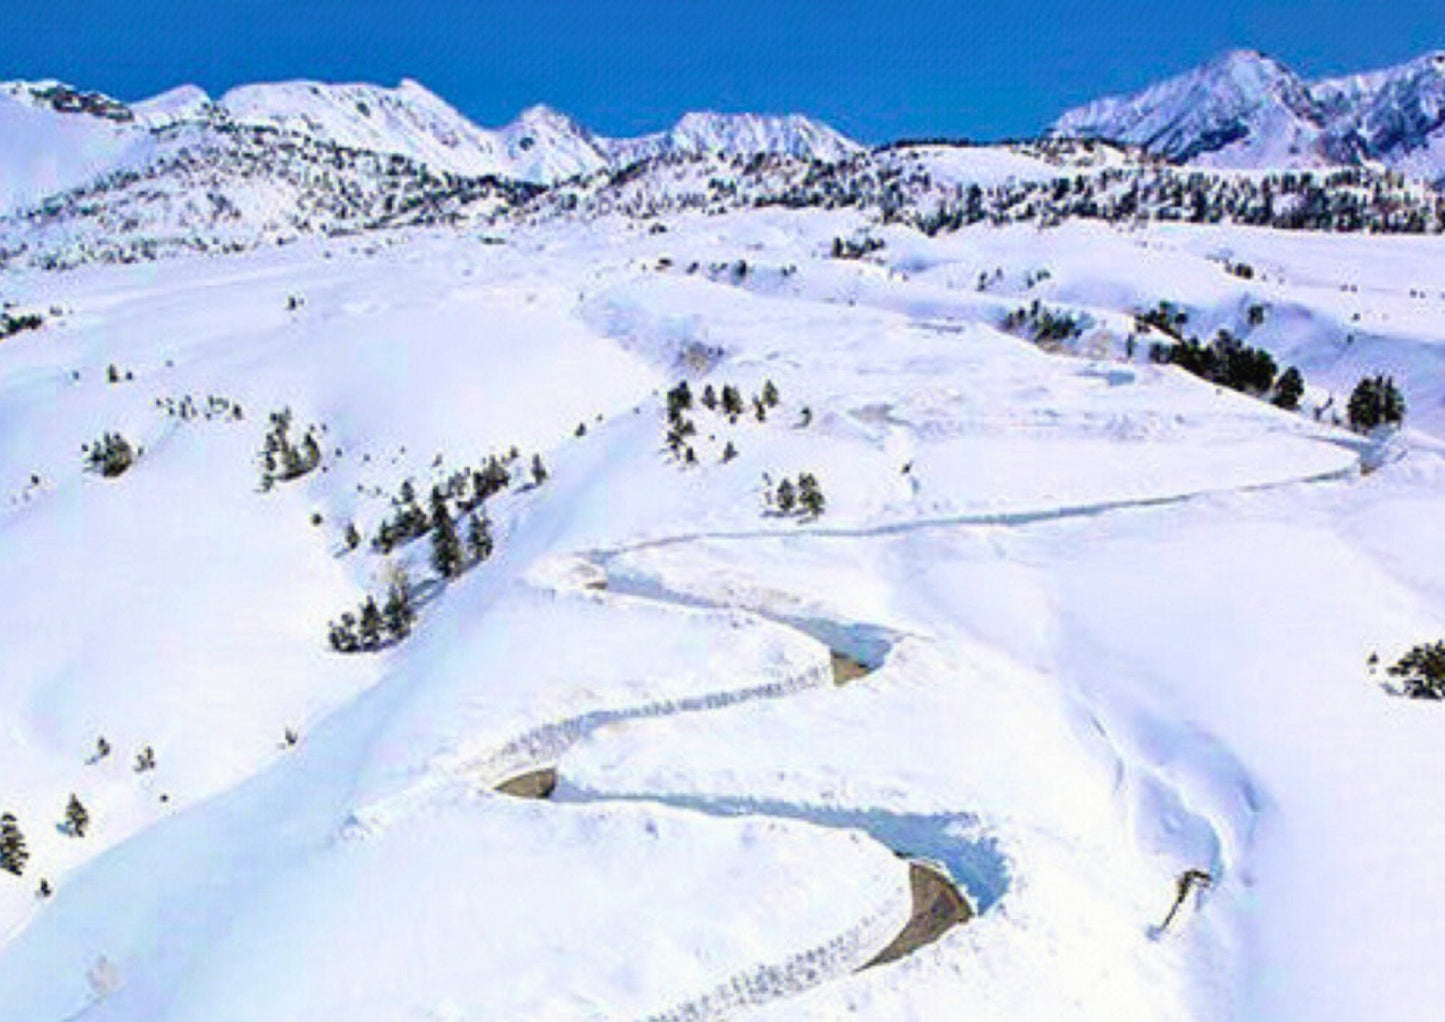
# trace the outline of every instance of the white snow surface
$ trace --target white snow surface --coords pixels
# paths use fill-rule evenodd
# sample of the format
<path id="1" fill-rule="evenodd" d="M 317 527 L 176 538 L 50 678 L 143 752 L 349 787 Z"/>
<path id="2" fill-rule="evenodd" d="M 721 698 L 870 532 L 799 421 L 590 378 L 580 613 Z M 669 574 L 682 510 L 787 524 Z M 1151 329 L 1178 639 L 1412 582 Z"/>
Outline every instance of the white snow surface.
<path id="1" fill-rule="evenodd" d="M 975 227 L 933 239 L 892 226 L 868 260 L 827 259 L 830 242 L 866 226 L 848 210 L 673 215 L 660 234 L 623 217 L 316 240 L 246 254 L 0 277 L 6 299 L 47 313 L 44 326 L 0 341 L 0 586 L 0 812 L 15 813 L 32 854 L 22 877 L 0 872 L 0 1014 L 7 1022 L 372 1019 L 1432 1019 L 1445 998 L 1436 952 L 1445 936 L 1439 705 L 1392 696 L 1366 662 L 1445 635 L 1445 245 L 1437 238 L 1322 236 L 1215 227 Z M 550 478 L 489 499 L 496 554 L 449 583 L 435 575 L 424 538 L 385 556 L 342 539 L 349 521 L 369 540 L 407 477 L 420 491 L 513 446 L 543 456 Z M 1194 333 L 1229 327 L 1305 373 L 1305 409 L 1291 414 L 1128 352 L 1133 313 L 1168 298 L 1187 310 Z M 982 910 L 977 919 L 895 963 L 858 972 L 909 916 L 908 869 L 900 854 L 939 861 Z M 332 653 L 325 627 L 402 566 L 421 614 L 410 638 L 375 653 Z M 694 465 L 668 455 L 663 391 L 679 381 L 781 393 L 763 421 L 692 407 Z M 1356 437 L 1331 422 L 1363 372 L 1389 372 L 1406 392 L 1409 426 L 1390 437 Z M 263 491 L 257 464 L 271 410 L 319 428 L 322 468 Z M 447 111 L 338 93 L 304 109 L 328 133 L 416 113 L 417 146 L 440 144 Z M 1083 317 L 1085 334 L 1054 352 L 1000 331 L 1003 315 L 1035 298 Z M 764 483 L 815 472 L 828 500 L 816 521 L 770 512 Z M 134 466 L 113 480 L 83 470 L 80 450 L 110 430 L 143 448 Z M 559 798 L 525 803 L 490 790 L 509 775 L 555 765 Z M 156 404 L 189 396 L 237 401 L 245 414 L 178 419 Z M 1216 881 L 1160 933 L 1179 873 L 1193 867 Z M 832 685 L 829 646 L 877 666 L 865 680 Z M 1031 174 L 1026 156 L 992 156 L 958 176 Z M 72 792 L 91 810 L 84 838 L 57 827 Z M 186 93 L 142 112 L 156 119 L 202 106 Z M 746 259 L 747 275 L 687 269 Z M 101 735 L 114 751 L 87 764 Z M 132 769 L 147 745 L 156 769 Z"/>

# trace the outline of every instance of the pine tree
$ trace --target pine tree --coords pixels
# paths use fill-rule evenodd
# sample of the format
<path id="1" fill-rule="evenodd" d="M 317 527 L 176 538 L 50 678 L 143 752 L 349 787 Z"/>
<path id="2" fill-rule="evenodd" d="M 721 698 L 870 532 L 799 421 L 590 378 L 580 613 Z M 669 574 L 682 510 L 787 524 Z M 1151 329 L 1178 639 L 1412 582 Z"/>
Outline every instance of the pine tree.
<path id="1" fill-rule="evenodd" d="M 301 454 L 302 464 L 302 473 L 310 472 L 320 463 L 322 456 L 319 445 L 313 433 L 308 432 L 304 437 Z"/>
<path id="2" fill-rule="evenodd" d="M 689 410 L 692 406 L 692 393 L 685 379 L 667 393 L 667 411 L 670 418 L 675 417 L 684 411 Z"/>
<path id="3" fill-rule="evenodd" d="M 744 410 L 744 404 L 740 393 L 737 388 L 729 384 L 724 386 L 722 390 L 721 405 L 723 413 L 735 420 Z"/>
<path id="4" fill-rule="evenodd" d="M 373 597 L 368 595 L 361 608 L 358 629 L 358 637 L 363 649 L 374 649 L 379 645 L 384 624 L 381 613 Z"/>
<path id="5" fill-rule="evenodd" d="M 441 492 L 434 489 L 432 496 L 432 566 L 443 578 L 450 579 L 459 574 L 463 565 L 461 546 L 455 527 Z"/>
<path id="6" fill-rule="evenodd" d="M 798 502 L 802 510 L 810 516 L 815 518 L 822 514 L 825 506 L 825 499 L 817 480 L 813 473 L 803 473 L 799 476 L 798 497 Z"/>
<path id="7" fill-rule="evenodd" d="M 474 511 L 468 518 L 467 544 L 472 560 L 477 563 L 487 560 L 491 556 L 493 549 L 493 542 L 490 532 L 490 523 L 484 513 L 479 515 Z"/>
<path id="8" fill-rule="evenodd" d="M 156 759 L 152 746 L 146 745 L 137 755 L 134 767 L 135 772 L 140 773 L 155 769 L 156 765 Z"/>
<path id="9" fill-rule="evenodd" d="M 704 386 L 700 400 L 702 405 L 708 409 L 713 410 L 717 407 L 718 401 L 717 394 L 712 384 L 710 383 Z"/>
<path id="10" fill-rule="evenodd" d="M 1278 379 L 1271 401 L 1274 405 L 1285 410 L 1293 411 L 1297 409 L 1304 390 L 1303 378 L 1296 367 L 1290 365 Z"/>
<path id="11" fill-rule="evenodd" d="M 349 611 L 342 614 L 340 622 L 332 622 L 329 627 L 329 639 L 331 647 L 338 652 L 346 653 L 355 652 L 358 648 L 358 640 L 356 634 L 356 616 Z"/>
<path id="12" fill-rule="evenodd" d="M 16 819 L 11 813 L 0 814 L 0 868 L 9 872 L 16 876 L 21 876 L 29 856 L 23 835 L 19 829 Z"/>
<path id="13" fill-rule="evenodd" d="M 361 536 L 354 523 L 355 522 L 348 522 L 344 535 L 344 542 L 349 550 L 356 550 L 361 541 Z"/>
<path id="14" fill-rule="evenodd" d="M 395 641 L 399 641 L 409 635 L 415 616 L 404 579 L 397 579 L 392 582 L 388 591 L 388 596 L 383 612 L 386 629 Z"/>
<path id="15" fill-rule="evenodd" d="M 1362 377 L 1352 392 L 1347 407 L 1347 411 L 1350 427 L 1360 432 L 1367 432 L 1381 425 L 1396 425 L 1403 421 L 1405 413 L 1405 403 L 1392 378 L 1386 376 Z"/>
<path id="16" fill-rule="evenodd" d="M 777 386 L 769 379 L 765 381 L 762 390 L 762 400 L 768 407 L 776 407 L 779 402 L 779 394 Z"/>
<path id="17" fill-rule="evenodd" d="M 65 814 L 65 829 L 72 837 L 83 838 L 89 823 L 89 814 L 76 795 L 72 792 Z"/>
<path id="18" fill-rule="evenodd" d="M 547 479 L 549 474 L 539 454 L 534 453 L 531 465 L 531 469 L 534 485 L 539 486 L 543 484 Z"/>
<path id="19" fill-rule="evenodd" d="M 723 463 L 727 463 L 739 456 L 737 450 L 732 441 L 728 441 L 725 446 L 721 459 Z"/>
<path id="20" fill-rule="evenodd" d="M 792 481 L 785 478 L 778 484 L 775 501 L 779 511 L 784 514 L 791 513 L 796 503 L 796 494 Z"/>

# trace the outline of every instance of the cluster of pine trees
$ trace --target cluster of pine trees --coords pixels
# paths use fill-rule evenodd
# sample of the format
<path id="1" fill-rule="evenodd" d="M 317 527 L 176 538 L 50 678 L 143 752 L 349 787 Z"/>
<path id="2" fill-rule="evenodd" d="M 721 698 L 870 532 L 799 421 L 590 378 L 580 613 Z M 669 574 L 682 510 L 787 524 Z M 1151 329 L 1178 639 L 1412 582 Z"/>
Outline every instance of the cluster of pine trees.
<path id="1" fill-rule="evenodd" d="M 14 814 L 7 812 L 0 815 L 0 869 L 17 877 L 23 876 L 31 856 L 24 835 Z M 59 826 L 62 832 L 74 838 L 84 838 L 90 824 L 90 813 L 76 795 L 71 793 Z M 43 897 L 48 897 L 52 892 L 48 881 L 42 879 L 38 893 Z"/>
<path id="2" fill-rule="evenodd" d="M 0 341 L 23 331 L 37 329 L 43 325 L 43 319 L 38 313 L 17 313 L 13 314 L 8 311 L 0 311 Z"/>
<path id="3" fill-rule="evenodd" d="M 342 614 L 340 620 L 329 623 L 328 641 L 333 651 L 346 653 L 375 651 L 390 643 L 399 642 L 409 635 L 416 616 L 411 600 L 409 586 L 404 572 L 398 570 L 390 582 L 383 606 L 378 607 L 375 598 L 368 594 L 356 613 L 348 611 Z"/>
<path id="4" fill-rule="evenodd" d="M 1411 698 L 1437 700 L 1445 699 L 1445 640 L 1417 645 L 1408 651 L 1394 664 L 1387 669 L 1388 673 L 1399 680 L 1402 693 Z"/>
<path id="5" fill-rule="evenodd" d="M 318 467 L 323 458 L 315 426 L 308 426 L 299 443 L 293 443 L 290 434 L 293 418 L 289 407 L 270 414 L 270 423 L 259 459 L 261 463 L 261 488 L 268 491 L 276 481 L 287 481 L 306 475 Z"/>
<path id="6" fill-rule="evenodd" d="M 433 490 L 431 505 L 435 506 L 438 492 L 464 516 L 479 508 L 491 497 L 504 491 L 512 482 L 521 453 L 515 446 L 504 457 L 492 455 L 486 458 L 481 468 L 464 467 L 449 474 L 445 481 Z M 392 499 L 393 514 L 380 524 L 371 544 L 374 551 L 385 554 L 427 533 L 433 526 L 432 518 L 419 504 L 413 483 L 409 479 L 402 482 L 398 495 Z M 530 467 L 531 485 L 539 485 L 547 479 L 549 473 L 539 454 L 534 454 Z"/>
<path id="7" fill-rule="evenodd" d="M 826 499 L 816 476 L 810 472 L 802 472 L 797 477 L 796 483 L 791 479 L 785 477 L 774 486 L 768 477 L 764 476 L 764 499 L 767 506 L 773 513 L 786 516 L 797 515 L 807 519 L 816 519 L 825 511 Z"/>
<path id="8" fill-rule="evenodd" d="M 108 478 L 112 478 L 123 474 L 136 460 L 137 452 L 127 439 L 118 433 L 106 432 L 98 441 L 81 446 L 88 469 Z"/>
<path id="9" fill-rule="evenodd" d="M 433 487 L 425 510 L 418 500 L 414 484 L 405 479 L 393 501 L 393 514 L 381 523 L 371 545 L 377 552 L 386 553 L 423 535 L 431 536 L 430 564 L 438 577 L 445 583 L 493 556 L 494 540 L 484 502 L 510 485 L 520 452 L 514 447 L 505 458 L 490 456 L 480 469 L 464 468 L 450 474 L 444 482 Z M 369 594 L 355 612 L 347 611 L 328 625 L 328 643 L 336 652 L 371 652 L 409 636 L 416 614 L 411 599 L 411 587 L 402 570 L 395 569 L 382 604 Z M 550 475 L 540 455 L 535 453 L 528 469 L 531 486 L 540 486 Z M 348 524 L 345 535 L 346 546 L 354 550 L 362 540 L 354 524 Z"/>
<path id="10" fill-rule="evenodd" d="M 1036 343 L 1044 345 L 1058 344 L 1080 336 L 1083 332 L 1084 326 L 1081 318 L 1065 311 L 1051 310 L 1035 298 L 1029 306 L 1019 308 L 1007 314 L 1002 323 L 1002 328 L 1008 332 L 1025 334 Z"/>
<path id="11" fill-rule="evenodd" d="M 742 391 L 735 384 L 725 383 L 720 390 L 711 383 L 705 384 L 696 400 L 692 389 L 684 379 L 666 393 L 667 429 L 665 435 L 665 443 L 670 452 L 685 464 L 696 464 L 696 452 L 689 439 L 697 434 L 697 426 L 689 414 L 698 408 L 723 416 L 733 425 L 750 410 L 759 423 L 766 422 L 770 411 L 780 404 L 780 392 L 770 379 L 765 381 L 759 392 L 745 399 Z M 726 464 L 738 455 L 736 448 L 730 440 L 725 445 L 721 460 Z"/>
<path id="12" fill-rule="evenodd" d="M 1256 396 L 1262 396 L 1274 389 L 1278 368 L 1273 358 L 1266 350 L 1249 346 L 1229 331 L 1221 328 L 1211 342 L 1203 345 L 1197 338 L 1188 337 L 1170 344 L 1156 343 L 1150 349 L 1151 360 L 1160 363 L 1177 365 L 1189 372 L 1216 384 Z"/>
<path id="13" fill-rule="evenodd" d="M 848 260 L 858 260 L 885 247 L 885 242 L 880 238 L 865 234 L 859 238 L 847 239 L 840 237 L 834 237 L 831 248 L 831 255 L 833 259 Z"/>
<path id="14" fill-rule="evenodd" d="M 1405 416 L 1406 408 L 1403 396 L 1391 377 L 1382 375 L 1363 377 L 1352 391 L 1347 408 L 1348 420 L 1351 428 L 1359 432 L 1367 432 L 1381 426 L 1392 426 L 1401 424 Z"/>

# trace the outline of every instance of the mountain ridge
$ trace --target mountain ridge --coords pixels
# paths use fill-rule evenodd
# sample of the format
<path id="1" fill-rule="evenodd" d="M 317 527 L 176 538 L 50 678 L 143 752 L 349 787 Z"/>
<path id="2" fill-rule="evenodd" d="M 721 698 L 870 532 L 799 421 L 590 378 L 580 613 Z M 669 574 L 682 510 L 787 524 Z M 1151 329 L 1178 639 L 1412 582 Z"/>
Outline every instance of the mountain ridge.
<path id="1" fill-rule="evenodd" d="M 141 101 L 127 103 L 54 80 L 0 82 L 0 96 L 33 110 L 69 119 L 72 131 L 87 120 L 139 135 L 183 124 L 265 127 L 350 149 L 405 156 L 437 172 L 477 177 L 491 176 L 544 185 L 621 166 L 639 159 L 670 154 L 783 155 L 834 162 L 864 151 L 864 147 L 821 122 L 799 114 L 688 112 L 667 129 L 637 137 L 613 138 L 599 135 L 566 114 L 540 103 L 524 109 L 513 121 L 495 128 L 481 127 L 415 79 L 404 78 L 394 88 L 364 83 L 326 83 L 304 79 L 240 85 L 214 98 L 195 85 L 183 85 Z"/>
<path id="2" fill-rule="evenodd" d="M 1188 71 L 1164 79 L 1135 92 L 1100 98 L 1062 114 L 1048 130 L 1053 137 L 1102 139 L 1135 146 L 1172 160 L 1230 169 L 1274 169 L 1374 163 L 1435 183 L 1445 179 L 1445 51 L 1435 51 L 1391 67 L 1309 81 L 1274 58 L 1253 50 L 1232 50 Z"/>

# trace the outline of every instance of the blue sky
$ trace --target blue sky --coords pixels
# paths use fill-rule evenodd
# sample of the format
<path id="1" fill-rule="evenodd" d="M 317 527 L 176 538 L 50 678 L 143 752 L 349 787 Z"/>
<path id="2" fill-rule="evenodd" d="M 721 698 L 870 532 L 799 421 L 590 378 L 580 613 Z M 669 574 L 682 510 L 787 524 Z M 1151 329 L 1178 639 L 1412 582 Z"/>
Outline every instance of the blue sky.
<path id="1" fill-rule="evenodd" d="M 1055 0 L 994 4 L 936 0 L 729 0 L 82 0 L 3 0 L 6 47 L 0 59 L 0 78 L 55 77 L 131 100 L 189 81 L 216 93 L 241 82 L 303 77 L 395 84 L 403 75 L 419 79 L 482 124 L 500 124 L 534 101 L 552 104 L 606 134 L 632 133 L 659 128 L 689 108 L 810 113 L 870 143 L 903 136 L 945 135 L 983 139 L 1035 133 L 1066 107 L 1104 93 L 1132 89 L 1239 45 L 1262 49 L 1309 76 L 1392 64 L 1445 45 L 1439 0 L 1273 4 L 1232 0 L 1097 0 L 1087 5 Z"/>

